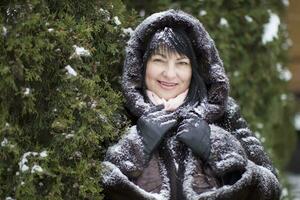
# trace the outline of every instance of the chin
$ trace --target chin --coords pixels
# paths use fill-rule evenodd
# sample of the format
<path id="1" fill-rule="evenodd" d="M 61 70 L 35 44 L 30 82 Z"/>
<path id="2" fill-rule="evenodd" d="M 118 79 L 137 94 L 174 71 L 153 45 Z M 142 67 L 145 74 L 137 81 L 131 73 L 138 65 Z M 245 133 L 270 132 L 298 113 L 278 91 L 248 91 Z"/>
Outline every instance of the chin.
<path id="1" fill-rule="evenodd" d="M 172 99 L 173 98 L 177 96 L 178 95 L 161 95 L 161 99 L 162 98 L 166 100 Z"/>

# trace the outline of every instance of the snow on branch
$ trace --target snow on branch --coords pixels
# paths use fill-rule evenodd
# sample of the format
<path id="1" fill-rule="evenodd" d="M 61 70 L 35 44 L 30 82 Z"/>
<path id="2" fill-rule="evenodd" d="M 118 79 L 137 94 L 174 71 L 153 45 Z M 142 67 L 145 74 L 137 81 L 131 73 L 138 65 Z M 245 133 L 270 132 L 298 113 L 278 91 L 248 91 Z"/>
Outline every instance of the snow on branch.
<path id="1" fill-rule="evenodd" d="M 69 65 L 68 65 L 64 68 L 66 69 L 68 74 L 71 76 L 77 76 L 77 72 Z"/>
<path id="2" fill-rule="evenodd" d="M 121 23 L 118 17 L 119 16 L 116 16 L 113 18 L 116 25 L 121 25 Z"/>
<path id="3" fill-rule="evenodd" d="M 264 29 L 262 37 L 262 43 L 265 44 L 274 40 L 274 38 L 278 38 L 278 32 L 280 23 L 280 19 L 278 15 L 273 13 L 270 10 L 269 13 L 269 21 L 268 23 L 264 25 Z"/>
<path id="4" fill-rule="evenodd" d="M 297 113 L 295 116 L 294 121 L 294 125 L 296 130 L 299 131 L 300 131 L 300 113 Z"/>
<path id="5" fill-rule="evenodd" d="M 90 57 L 91 55 L 90 51 L 84 48 L 85 47 L 76 46 L 78 45 L 73 45 L 73 47 L 75 50 L 75 52 L 71 55 L 69 59 L 75 58 L 86 57 Z"/>

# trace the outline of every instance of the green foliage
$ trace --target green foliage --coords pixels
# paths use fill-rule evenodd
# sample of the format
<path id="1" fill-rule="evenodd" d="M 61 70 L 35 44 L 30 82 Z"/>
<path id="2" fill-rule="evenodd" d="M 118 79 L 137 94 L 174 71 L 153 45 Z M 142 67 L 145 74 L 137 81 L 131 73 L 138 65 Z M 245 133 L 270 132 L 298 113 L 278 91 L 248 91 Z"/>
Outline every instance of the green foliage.
<path id="1" fill-rule="evenodd" d="M 4 1 L 0 2 L 1 17 L 0 46 L 1 50 L 0 61 L 0 170 L 0 200 L 9 197 L 20 199 L 102 199 L 100 180 L 101 172 L 101 161 L 108 145 L 120 136 L 127 125 L 126 119 L 123 114 L 123 102 L 118 83 L 124 55 L 124 47 L 129 35 L 123 29 L 132 25 L 136 14 L 127 11 L 122 3 L 118 0 L 108 2 L 96 1 L 73 1 L 45 0 L 41 1 L 33 0 L 31 1 Z"/>

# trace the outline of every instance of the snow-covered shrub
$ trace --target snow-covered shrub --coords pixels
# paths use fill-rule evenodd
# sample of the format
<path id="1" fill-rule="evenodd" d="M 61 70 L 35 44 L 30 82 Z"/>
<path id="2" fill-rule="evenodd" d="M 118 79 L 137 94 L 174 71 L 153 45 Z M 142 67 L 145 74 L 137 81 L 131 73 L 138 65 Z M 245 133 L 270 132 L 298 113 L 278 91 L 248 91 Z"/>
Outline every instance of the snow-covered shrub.
<path id="1" fill-rule="evenodd" d="M 121 1 L 74 1 L 46 0 L 34 1 L 4 1 L 0 3 L 0 133 L 0 199 L 102 199 L 100 180 L 101 162 L 108 144 L 119 136 L 126 124 L 122 114 L 122 99 L 118 82 L 123 63 L 124 47 L 129 35 L 124 33 L 123 29 L 132 26 L 134 15 L 127 11 Z M 116 24 L 114 19 L 116 15 L 121 24 Z"/>

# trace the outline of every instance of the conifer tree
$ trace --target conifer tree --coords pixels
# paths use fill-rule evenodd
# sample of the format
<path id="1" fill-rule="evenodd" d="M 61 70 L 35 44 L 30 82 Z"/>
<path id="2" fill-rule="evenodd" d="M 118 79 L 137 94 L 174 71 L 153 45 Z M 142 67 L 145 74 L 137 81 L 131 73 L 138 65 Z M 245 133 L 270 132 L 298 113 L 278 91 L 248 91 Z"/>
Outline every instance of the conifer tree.
<path id="1" fill-rule="evenodd" d="M 0 106 L 0 199 L 94 199 L 102 199 L 100 179 L 101 173 L 101 161 L 108 145 L 122 134 L 127 122 L 122 113 L 122 100 L 118 82 L 122 67 L 125 43 L 128 39 L 131 29 L 126 29 L 135 22 L 135 14 L 126 10 L 122 2 L 118 0 L 109 1 L 71 1 L 49 0 L 13 1 L 7 0 L 0 3 Z"/>

